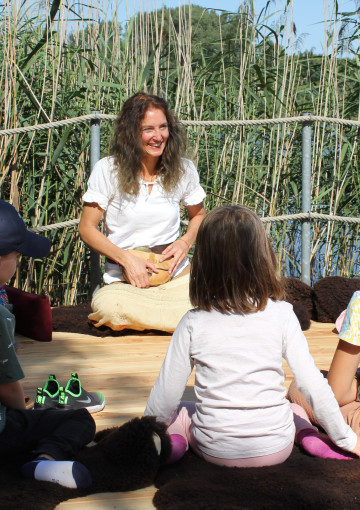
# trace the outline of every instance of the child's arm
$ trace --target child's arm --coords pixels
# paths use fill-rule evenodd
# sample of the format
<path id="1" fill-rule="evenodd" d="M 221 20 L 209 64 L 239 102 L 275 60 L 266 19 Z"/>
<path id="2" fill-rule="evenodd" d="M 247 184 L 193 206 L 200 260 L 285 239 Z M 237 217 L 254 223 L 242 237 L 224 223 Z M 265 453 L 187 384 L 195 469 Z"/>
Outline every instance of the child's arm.
<path id="1" fill-rule="evenodd" d="M 357 381 L 354 377 L 360 361 L 360 346 L 350 344 L 340 339 L 330 367 L 328 377 L 328 382 L 331 387 L 340 406 L 347 404 L 355 400 L 357 396 Z"/>
<path id="2" fill-rule="evenodd" d="M 353 401 L 357 398 L 357 394 L 358 386 L 357 381 L 354 377 L 360 361 L 359 331 L 360 329 L 360 292 L 356 291 L 353 295 L 348 305 L 342 324 L 337 321 L 337 328 L 339 328 L 339 342 L 332 361 L 328 376 L 328 381 L 334 392 L 336 399 L 341 406 Z"/>
<path id="3" fill-rule="evenodd" d="M 8 383 L 0 384 L 0 402 L 9 408 L 14 409 L 25 409 L 25 398 L 23 390 L 21 385 L 19 381 Z"/>
<path id="4" fill-rule="evenodd" d="M 316 366 L 314 361 L 309 351 L 307 340 L 302 332 L 298 320 L 293 312 L 284 326 L 284 348 L 283 355 L 294 375 L 298 388 L 304 395 L 306 400 L 312 407 L 317 420 L 330 437 L 333 442 L 339 447 L 357 454 L 359 439 L 353 430 L 345 422 L 331 387 Z"/>
<path id="5" fill-rule="evenodd" d="M 179 404 L 188 380 L 193 368 L 193 362 L 190 357 L 190 333 L 188 325 L 190 311 L 181 320 L 172 337 L 163 363 L 159 375 L 155 384 L 151 391 L 144 414 L 147 415 L 153 415 L 165 423 L 169 423 L 172 416 Z"/>

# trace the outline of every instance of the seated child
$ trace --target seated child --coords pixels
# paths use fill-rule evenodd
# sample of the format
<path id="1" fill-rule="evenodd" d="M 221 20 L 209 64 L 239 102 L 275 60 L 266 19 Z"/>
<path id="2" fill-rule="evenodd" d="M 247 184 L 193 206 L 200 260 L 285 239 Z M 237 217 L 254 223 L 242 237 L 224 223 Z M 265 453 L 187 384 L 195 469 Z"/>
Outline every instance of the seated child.
<path id="1" fill-rule="evenodd" d="M 211 211 L 201 223 L 192 262 L 190 280 L 190 298 L 194 309 L 186 313 L 175 330 L 157 380 L 150 393 L 145 412 L 168 424 L 168 431 L 173 447 L 170 462 L 178 461 L 190 445 L 196 454 L 209 462 L 230 467 L 258 467 L 280 464 L 288 458 L 293 448 L 294 440 L 306 450 L 315 455 L 343 459 L 353 459 L 360 454 L 360 439 L 344 421 L 334 394 L 312 359 L 306 339 L 290 304 L 283 301 L 284 289 L 277 271 L 277 261 L 270 242 L 258 216 L 247 208 L 238 206 L 226 206 Z M 303 391 L 313 408 L 318 421 L 327 432 L 332 442 L 312 425 L 303 409 L 287 400 L 284 383 L 283 358 L 288 362 L 299 388 Z M 180 402 L 193 367 L 197 369 L 194 387 L 197 402 Z"/>
<path id="2" fill-rule="evenodd" d="M 346 310 L 340 315 L 336 321 L 336 327 L 339 333 L 339 341 L 333 357 L 329 372 L 323 372 L 327 378 L 330 385 L 338 402 L 345 421 L 357 434 L 360 434 L 360 397 L 359 374 L 358 369 L 360 362 L 360 291 L 356 291 L 353 295 Z M 313 424 L 318 424 L 312 409 L 307 403 L 303 395 L 297 387 L 295 381 L 290 384 L 288 396 L 289 400 L 302 406 L 306 411 Z"/>
<path id="3" fill-rule="evenodd" d="M 95 422 L 86 409 L 66 410 L 60 411 L 53 408 L 29 410 L 25 409 L 25 399 L 22 387 L 19 381 L 25 376 L 17 358 L 14 347 L 15 317 L 4 305 L 0 303 L 0 452 L 1 458 L 23 452 L 32 452 L 35 459 L 21 467 L 24 476 L 60 484 L 70 488 L 85 488 L 91 484 L 90 472 L 79 462 L 71 461 L 79 450 L 93 440 L 95 433 Z M 15 273 L 19 255 L 41 258 L 47 255 L 50 249 L 50 243 L 47 238 L 28 231 L 22 218 L 12 205 L 0 200 L 0 285 L 4 285 Z"/>

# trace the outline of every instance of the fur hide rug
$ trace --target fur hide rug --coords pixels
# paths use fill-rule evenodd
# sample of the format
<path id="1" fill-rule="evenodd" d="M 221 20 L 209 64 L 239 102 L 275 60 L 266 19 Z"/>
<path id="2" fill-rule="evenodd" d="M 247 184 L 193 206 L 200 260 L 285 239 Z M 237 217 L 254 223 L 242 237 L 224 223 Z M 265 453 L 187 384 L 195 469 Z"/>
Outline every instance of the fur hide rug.
<path id="1" fill-rule="evenodd" d="M 105 325 L 98 328 L 92 325 L 88 320 L 88 315 L 92 312 L 90 303 L 84 303 L 73 306 L 63 306 L 52 308 L 52 321 L 53 331 L 67 332 L 91 335 L 99 337 L 116 336 L 121 336 L 153 334 L 154 330 L 142 331 L 138 331 L 127 329 L 120 331 L 115 331 Z M 156 331 L 156 336 L 165 335 L 169 334 L 161 331 Z"/>
<path id="2" fill-rule="evenodd" d="M 153 500 L 155 507 L 160 510 L 285 510 L 358 509 L 360 505 L 360 460 L 343 461 L 310 457 L 295 447 L 292 454 L 286 462 L 278 466 L 258 468 L 233 468 L 219 467 L 208 463 L 195 456 L 191 451 L 180 461 L 160 470 L 155 482 L 158 491 Z"/>
<path id="3" fill-rule="evenodd" d="M 11 456 L 1 459 L 0 470 L 0 510 L 50 510 L 54 508 L 62 501 L 97 493 L 126 491 L 140 489 L 152 485 L 161 465 L 167 460 L 171 450 L 170 439 L 166 432 L 166 426 L 156 421 L 154 417 L 143 417 L 133 419 L 120 427 L 116 427 L 99 432 L 95 438 L 96 445 L 81 450 L 76 459 L 88 468 L 92 477 L 92 485 L 86 489 L 69 489 L 53 483 L 22 478 L 20 471 L 21 465 L 31 459 L 28 455 Z M 161 451 L 160 456 L 154 441 L 154 432 L 161 442 Z"/>
<path id="4" fill-rule="evenodd" d="M 310 320 L 319 322 L 334 323 L 337 318 L 346 307 L 352 295 L 356 290 L 360 290 L 360 279 L 352 279 L 340 277 L 326 277 L 315 283 L 313 288 L 307 285 L 296 278 L 284 278 L 285 294 L 285 300 L 291 303 L 299 320 L 302 330 L 310 329 Z M 91 312 L 91 306 L 89 302 L 81 305 L 52 308 L 53 331 L 72 332 L 102 337 L 109 336 L 121 336 L 139 333 L 132 330 L 114 331 L 108 327 L 104 326 L 97 328 L 88 322 L 88 316 Z M 141 334 L 154 334 L 153 330 L 141 332 Z M 167 333 L 156 331 L 156 335 Z"/>
<path id="5" fill-rule="evenodd" d="M 360 279 L 352 279 L 341 277 L 328 277 L 320 280 L 315 283 L 313 288 L 314 294 L 314 320 L 321 322 L 334 322 L 343 310 L 345 310 L 354 292 L 360 289 Z"/>
<path id="6" fill-rule="evenodd" d="M 98 328 L 92 325 L 88 320 L 88 315 L 92 312 L 90 303 L 85 303 L 73 306 L 63 306 L 52 308 L 52 323 L 53 331 L 72 332 L 100 337 L 113 336 L 122 336 L 139 334 L 139 332 L 131 330 L 115 331 L 105 325 Z M 295 278 L 287 278 L 285 281 L 286 300 L 293 304 L 295 312 L 303 330 L 309 329 L 314 307 L 312 298 L 313 294 L 313 289 Z M 151 334 L 155 333 L 153 330 L 141 332 L 141 334 Z M 167 335 L 168 333 L 156 330 L 156 336 L 160 334 Z"/>
<path id="7" fill-rule="evenodd" d="M 310 328 L 310 320 L 312 320 L 314 316 L 314 297 L 313 288 L 296 278 L 285 278 L 283 279 L 285 291 L 285 300 L 293 304 L 294 310 L 298 317 L 303 330 Z M 308 321 L 308 324 L 305 322 Z"/>
<path id="8" fill-rule="evenodd" d="M 0 464 L 0 509 L 5 510 L 53 510 L 60 502 L 96 493 L 126 491 L 148 486 L 154 483 L 157 489 L 153 502 L 156 509 L 161 510 L 317 510 L 359 509 L 360 504 L 360 460 L 342 461 L 310 457 L 295 447 L 291 456 L 285 463 L 277 466 L 260 468 L 233 468 L 221 467 L 205 462 L 189 450 L 179 462 L 159 468 L 159 458 L 154 455 L 153 446 L 142 450 L 144 437 L 140 434 L 134 458 L 131 458 L 131 448 L 135 448 L 133 442 L 126 444 L 116 436 L 121 428 L 105 432 L 109 444 L 101 446 L 101 438 L 96 452 L 93 447 L 81 452 L 79 458 L 91 471 L 94 481 L 89 489 L 68 489 L 52 483 L 23 479 L 19 473 L 19 466 L 28 459 L 12 457 Z M 136 423 L 129 437 L 135 438 L 138 432 Z M 118 455 L 120 443 L 128 453 Z M 131 430 L 133 425 L 127 425 Z"/>

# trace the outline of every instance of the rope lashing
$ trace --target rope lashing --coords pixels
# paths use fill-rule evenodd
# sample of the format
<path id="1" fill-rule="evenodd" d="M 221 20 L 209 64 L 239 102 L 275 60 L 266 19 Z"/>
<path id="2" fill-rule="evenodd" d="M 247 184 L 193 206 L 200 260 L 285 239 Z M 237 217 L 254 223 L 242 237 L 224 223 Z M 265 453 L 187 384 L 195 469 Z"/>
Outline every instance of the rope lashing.
<path id="1" fill-rule="evenodd" d="M 284 118 L 264 119 L 240 120 L 223 120 L 219 121 L 211 120 L 205 120 L 201 121 L 193 120 L 181 120 L 181 124 L 188 126 L 228 126 L 233 127 L 240 126 L 265 125 L 286 124 L 294 122 L 304 123 L 305 122 L 314 121 L 351 126 L 360 127 L 360 121 L 343 119 L 312 115 L 307 115 L 297 116 Z M 0 130 L 0 136 L 10 135 L 61 127 L 86 122 L 93 120 L 115 120 L 118 115 L 97 113 L 47 123 L 9 129 Z"/>
<path id="2" fill-rule="evenodd" d="M 360 224 L 360 218 L 338 216 L 312 212 L 304 212 L 295 214 L 275 216 L 271 217 L 260 218 L 263 223 L 279 222 L 283 221 L 300 220 L 309 220 L 309 218 L 314 219 L 330 221 L 338 221 L 340 222 L 356 224 L 356 223 Z M 29 228 L 30 231 L 38 233 L 46 231 L 50 231 L 55 229 L 74 226 L 79 223 L 80 219 L 75 219 L 67 221 L 61 222 L 51 225 Z M 187 224 L 187 222 L 183 220 L 182 224 Z"/>

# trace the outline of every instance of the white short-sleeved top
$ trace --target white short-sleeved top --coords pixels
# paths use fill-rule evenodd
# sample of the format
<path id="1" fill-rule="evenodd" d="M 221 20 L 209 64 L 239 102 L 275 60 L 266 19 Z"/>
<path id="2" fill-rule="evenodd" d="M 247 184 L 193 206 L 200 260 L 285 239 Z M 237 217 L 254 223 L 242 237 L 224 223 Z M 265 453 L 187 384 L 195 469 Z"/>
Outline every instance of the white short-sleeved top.
<path id="1" fill-rule="evenodd" d="M 87 190 L 82 198 L 85 203 L 97 203 L 105 212 L 105 234 L 112 243 L 124 249 L 132 249 L 142 246 L 152 247 L 171 243 L 175 241 L 179 235 L 180 221 L 180 203 L 186 206 L 199 205 L 205 197 L 205 193 L 200 184 L 198 173 L 193 163 L 187 159 L 182 159 L 184 174 L 174 191 L 168 193 L 162 186 L 160 177 L 154 183 L 145 183 L 140 177 L 140 190 L 138 196 L 133 196 L 120 192 L 113 157 L 106 157 L 96 163 L 88 181 Z M 119 265 L 106 262 L 105 268 L 104 281 L 110 283 L 123 280 L 121 269 Z M 188 262 L 180 265 L 177 272 L 179 274 Z M 153 184 L 153 189 L 149 195 L 149 187 Z"/>

